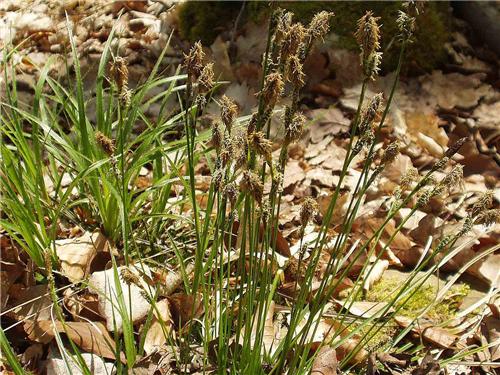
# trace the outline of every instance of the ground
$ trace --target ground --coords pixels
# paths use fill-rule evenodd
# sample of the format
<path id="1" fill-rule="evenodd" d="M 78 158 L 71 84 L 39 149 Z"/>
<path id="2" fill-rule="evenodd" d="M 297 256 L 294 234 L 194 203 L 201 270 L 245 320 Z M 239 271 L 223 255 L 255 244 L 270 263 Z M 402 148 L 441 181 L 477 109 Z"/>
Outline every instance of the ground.
<path id="1" fill-rule="evenodd" d="M 499 285 L 500 193 L 499 67 L 496 55 L 478 41 L 468 24 L 452 15 L 446 3 L 428 5 L 420 19 L 391 102 L 398 42 L 385 49 L 396 37 L 397 23 L 388 19 L 402 4 L 361 4 L 384 18 L 382 32 L 384 67 L 381 76 L 364 84 L 358 46 L 350 36 L 365 8 L 354 15 L 342 14 L 344 4 L 335 4 L 332 30 L 313 44 L 303 65 L 305 84 L 296 98 L 291 93 L 295 84 L 287 82 L 261 132 L 249 130 L 252 116 L 274 101 L 262 85 L 262 58 L 267 46 L 268 19 L 257 3 L 247 3 L 250 14 L 233 22 L 242 8 L 238 2 L 219 16 L 220 4 L 201 3 L 177 4 L 156 1 L 60 2 L 36 1 L 19 4 L 10 0 L 0 5 L 0 46 L 7 47 L 0 79 L 2 111 L 2 196 L 1 239 L 2 367 L 16 372 L 14 357 L 26 371 L 66 374 L 65 351 L 80 353 L 67 365 L 76 369 L 87 363 L 92 373 L 133 370 L 148 373 L 199 373 L 224 369 L 237 373 L 261 373 L 422 372 L 431 367 L 452 373 L 493 372 L 498 362 Z M 366 133 L 353 131 L 362 91 L 366 101 L 360 116 L 367 116 L 366 106 L 381 92 L 382 104 L 371 121 L 384 124 L 370 144 L 354 155 L 352 148 Z M 305 130 L 289 145 L 285 115 L 295 103 Z M 198 36 L 205 42 L 197 52 L 202 64 L 181 66 Z M 322 5 L 312 2 L 313 10 L 302 10 L 302 3 L 290 5 L 305 24 Z M 194 28 L 186 24 L 201 11 L 208 17 Z M 387 150 L 397 143 L 399 152 L 386 163 Z M 168 80 L 148 78 L 153 70 Z M 195 104 L 201 112 L 180 110 Z M 103 55 L 115 63 L 100 63 Z M 346 155 L 354 156 L 346 167 Z M 295 335 L 300 344 L 288 340 Z"/>

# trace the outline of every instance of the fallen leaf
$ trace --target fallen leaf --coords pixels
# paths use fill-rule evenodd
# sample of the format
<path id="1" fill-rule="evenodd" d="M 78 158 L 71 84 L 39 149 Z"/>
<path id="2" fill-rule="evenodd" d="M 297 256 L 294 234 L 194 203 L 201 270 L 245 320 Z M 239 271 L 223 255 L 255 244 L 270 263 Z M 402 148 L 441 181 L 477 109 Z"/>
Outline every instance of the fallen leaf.
<path id="1" fill-rule="evenodd" d="M 276 252 L 285 257 L 290 257 L 291 255 L 290 247 L 287 240 L 284 238 L 280 230 L 274 231 L 274 227 L 273 229 L 269 229 L 269 233 L 271 234 L 272 238 L 275 236 L 276 246 Z M 264 229 L 265 229 L 263 224 L 261 222 L 259 230 L 260 241 L 262 241 L 266 233 Z"/>
<path id="2" fill-rule="evenodd" d="M 306 179 L 311 180 L 312 184 L 317 186 L 324 187 L 333 188 L 339 181 L 339 176 L 333 176 L 330 170 L 327 170 L 319 167 L 317 168 L 311 169 L 306 172 Z"/>
<path id="3" fill-rule="evenodd" d="M 364 276 L 363 291 L 369 291 L 376 282 L 382 278 L 384 272 L 388 269 L 389 261 L 384 259 L 379 259 L 372 265 L 368 267 Z"/>
<path id="4" fill-rule="evenodd" d="M 482 103 L 474 110 L 473 114 L 474 118 L 477 118 L 477 126 L 482 129 L 490 129 L 494 130 L 499 128 L 500 110 L 500 101 L 497 101 L 491 104 Z"/>
<path id="5" fill-rule="evenodd" d="M 61 269 L 63 274 L 72 282 L 80 281 L 86 277 L 92 260 L 98 252 L 102 252 L 108 250 L 110 245 L 105 236 L 100 233 L 95 233 L 85 232 L 81 237 L 58 240 L 55 241 L 55 250 L 57 255 L 61 262 Z"/>
<path id="6" fill-rule="evenodd" d="M 279 346 L 275 343 L 276 339 L 276 332 L 274 323 L 275 303 L 274 301 L 271 301 L 266 312 L 263 330 L 262 347 L 260 348 L 261 354 L 272 355 L 274 350 Z M 255 344 L 255 341 L 258 335 L 258 319 L 256 314 L 254 318 L 251 330 L 249 342 L 251 347 L 253 348 Z M 245 329 L 243 328 L 240 335 L 239 342 L 240 345 L 243 345 L 245 340 Z"/>
<path id="7" fill-rule="evenodd" d="M 67 322 L 63 323 L 59 321 L 42 320 L 40 321 L 26 321 L 24 328 L 30 339 L 37 342 L 47 343 L 53 340 L 56 335 L 54 329 L 59 333 L 64 333 L 80 348 L 91 353 L 97 354 L 105 358 L 116 359 L 115 352 L 117 346 L 112 337 L 111 337 L 103 324 L 99 322 Z M 126 364 L 126 360 L 124 354 L 120 352 L 120 360 Z"/>
<path id="8" fill-rule="evenodd" d="M 16 319 L 45 320 L 50 318 L 51 312 L 50 308 L 53 303 L 48 290 L 47 285 L 38 285 L 30 287 L 21 290 L 19 294 L 15 295 L 15 300 L 11 302 L 14 308 L 12 312 Z"/>
<path id="9" fill-rule="evenodd" d="M 441 158 L 444 154 L 444 149 L 432 138 L 426 135 L 419 132 L 417 135 L 417 143 L 428 152 L 432 156 L 437 158 Z"/>
<path id="10" fill-rule="evenodd" d="M 420 111 L 408 112 L 405 115 L 405 119 L 409 135 L 421 146 L 424 147 L 429 144 L 429 151 L 440 151 L 448 145 L 449 139 L 443 128 L 439 127 L 439 117 L 434 114 L 424 113 Z M 428 141 L 425 137 L 432 139 Z M 439 157 L 443 155 L 433 155 Z"/>
<path id="11" fill-rule="evenodd" d="M 329 346 L 324 346 L 320 348 L 318 353 L 317 353 L 312 366 L 311 375 L 336 375 L 338 366 L 337 358 L 335 349 L 334 349 Z"/>
<path id="12" fill-rule="evenodd" d="M 485 259 L 483 259 L 473 264 L 466 272 L 478 278 L 487 283 L 487 284 L 496 288 L 500 288 L 500 278 L 499 274 L 500 264 L 500 254 L 491 254 Z"/>
<path id="13" fill-rule="evenodd" d="M 168 335 L 171 329 L 172 321 L 168 300 L 164 299 L 156 303 L 156 308 L 154 311 L 154 317 L 145 337 L 144 344 L 144 350 L 148 355 L 156 351 L 160 347 L 166 343 L 168 339 Z"/>
<path id="14" fill-rule="evenodd" d="M 191 320 L 200 317 L 203 313 L 204 309 L 201 295 L 196 296 L 183 293 L 176 293 L 168 297 L 168 301 L 170 302 L 170 308 L 172 319 L 177 328 L 181 328 Z"/>
<path id="15" fill-rule="evenodd" d="M 440 327 L 435 327 L 430 324 L 426 323 L 422 323 L 418 322 L 412 325 L 413 320 L 406 317 L 401 316 L 397 316 L 393 318 L 399 326 L 405 328 L 412 326 L 411 331 L 421 336 L 425 340 L 432 344 L 444 349 L 454 349 L 464 347 L 460 341 L 460 337 L 451 333 L 445 329 Z"/>
<path id="16" fill-rule="evenodd" d="M 177 272 L 161 269 L 152 271 L 153 275 L 153 280 L 154 284 L 160 287 L 160 292 L 161 296 L 167 296 L 171 295 L 174 291 L 182 285 L 183 281 L 183 274 L 180 268 Z M 193 273 L 194 269 L 194 264 L 190 263 L 185 267 L 185 271 L 187 278 Z"/>
<path id="17" fill-rule="evenodd" d="M 422 78 L 422 87 L 432 101 L 435 101 L 437 105 L 444 109 L 451 109 L 455 107 L 465 108 L 471 108 L 478 104 L 479 100 L 486 95 L 492 90 L 491 86 L 482 83 L 481 80 L 485 75 L 481 73 L 466 75 L 458 73 L 443 74 L 440 70 L 435 70 L 432 74 Z"/>
<path id="18" fill-rule="evenodd" d="M 426 354 L 419 366 L 413 370 L 411 374 L 414 375 L 437 375 L 441 374 L 441 368 L 439 362 L 433 358 L 432 354 L 428 353 L 429 354 Z"/>
<path id="19" fill-rule="evenodd" d="M 306 175 L 305 172 L 299 164 L 299 162 L 295 160 L 292 160 L 287 163 L 284 175 L 283 182 L 283 190 L 287 190 L 297 183 L 303 181 Z"/>

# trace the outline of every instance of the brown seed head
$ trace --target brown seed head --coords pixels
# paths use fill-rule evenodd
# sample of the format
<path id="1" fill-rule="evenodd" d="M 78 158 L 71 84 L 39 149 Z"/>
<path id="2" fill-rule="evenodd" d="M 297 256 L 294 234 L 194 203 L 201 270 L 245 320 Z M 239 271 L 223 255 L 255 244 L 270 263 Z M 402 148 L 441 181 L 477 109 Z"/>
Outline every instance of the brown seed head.
<path id="1" fill-rule="evenodd" d="M 289 28 L 285 34 L 281 45 L 280 56 L 280 61 L 282 64 L 286 64 L 291 56 L 296 55 L 300 45 L 304 37 L 305 33 L 304 27 L 299 23 L 295 23 Z"/>
<path id="2" fill-rule="evenodd" d="M 295 142 L 299 140 L 303 132 L 304 126 L 306 119 L 304 115 L 300 113 L 296 113 L 290 121 L 285 123 L 285 143 L 290 144 Z"/>
<path id="3" fill-rule="evenodd" d="M 225 95 L 223 95 L 220 100 L 221 116 L 222 121 L 226 127 L 229 133 L 231 133 L 232 125 L 237 115 L 238 111 L 238 107 L 235 102 Z"/>
<path id="4" fill-rule="evenodd" d="M 306 226 L 309 222 L 315 213 L 318 211 L 319 207 L 317 202 L 311 197 L 306 197 L 303 201 L 301 206 L 300 213 L 300 221 L 302 226 Z"/>
<path id="5" fill-rule="evenodd" d="M 106 154 L 110 156 L 114 154 L 115 150 L 115 145 L 113 140 L 109 138 L 101 132 L 96 130 L 95 135 L 95 139 L 98 144 L 103 150 Z"/>
<path id="6" fill-rule="evenodd" d="M 138 276 L 129 269 L 130 268 L 125 267 L 120 270 L 120 275 L 123 281 L 129 285 L 132 284 L 136 284 L 134 285 L 140 286 L 140 280 Z"/>
<path id="7" fill-rule="evenodd" d="M 246 166 L 248 153 L 248 144 L 247 137 L 242 135 L 237 135 L 234 140 L 235 158 L 235 170 L 237 170 L 241 168 Z"/>
<path id="8" fill-rule="evenodd" d="M 213 88 L 215 84 L 214 80 L 213 63 L 208 63 L 202 68 L 198 81 L 199 87 L 201 92 L 205 93 L 209 91 Z"/>
<path id="9" fill-rule="evenodd" d="M 128 79 L 129 75 L 126 60 L 122 57 L 116 57 L 114 61 L 111 66 L 110 72 L 113 80 L 116 84 L 118 88 L 119 93 L 122 93 L 123 90 L 127 89 L 128 85 Z"/>
<path id="10" fill-rule="evenodd" d="M 378 112 L 383 99 L 383 93 L 378 93 L 372 98 L 370 102 L 363 110 L 361 114 L 359 129 L 360 134 L 363 134 L 368 131 L 371 127 L 371 125 L 377 115 Z"/>
<path id="11" fill-rule="evenodd" d="M 378 24 L 379 17 L 374 17 L 372 11 L 367 11 L 363 17 L 358 20 L 358 28 L 355 34 L 356 39 L 362 50 L 363 60 L 364 60 L 370 55 L 374 52 L 378 51 L 380 47 L 380 28 Z"/>
<path id="12" fill-rule="evenodd" d="M 234 209 L 236 204 L 236 202 L 238 195 L 238 190 L 236 184 L 233 182 L 230 183 L 225 185 L 223 189 L 223 193 L 230 203 L 232 208 Z"/>
<path id="13" fill-rule="evenodd" d="M 129 106 L 131 101 L 131 97 L 132 91 L 126 88 L 123 88 L 120 93 L 119 96 L 120 104 L 121 102 L 122 106 L 127 107 Z"/>
<path id="14" fill-rule="evenodd" d="M 204 54 L 201 43 L 198 40 L 193 46 L 188 54 L 184 54 L 184 65 L 186 69 L 191 82 L 194 82 L 201 73 L 203 68 L 203 62 Z"/>
<path id="15" fill-rule="evenodd" d="M 275 37 L 275 43 L 280 43 L 290 28 L 292 24 L 293 13 L 291 12 L 286 12 L 282 11 L 278 16 Z"/>
<path id="16" fill-rule="evenodd" d="M 329 31 L 330 27 L 330 19 L 334 16 L 333 12 L 322 11 L 316 14 L 315 15 L 309 24 L 307 32 L 314 39 L 323 39 Z"/>
<path id="17" fill-rule="evenodd" d="M 250 171 L 246 170 L 243 174 L 242 178 L 240 182 L 240 187 L 241 191 L 245 192 L 253 196 L 256 201 L 260 204 L 262 202 L 263 194 L 263 185 L 259 177 L 254 173 Z"/>
<path id="18" fill-rule="evenodd" d="M 258 154 L 262 156 L 267 160 L 271 160 L 272 146 L 272 142 L 267 138 L 263 132 L 251 132 L 248 137 L 248 143 L 254 150 Z"/>
<path id="19" fill-rule="evenodd" d="M 382 59 L 382 52 L 374 52 L 368 56 L 367 59 L 364 60 L 363 65 L 363 72 L 366 77 L 372 79 L 370 80 L 375 80 L 376 76 L 377 76 L 380 70 L 380 66 Z"/>
<path id="20" fill-rule="evenodd" d="M 296 89 L 299 89 L 303 87 L 305 83 L 305 75 L 303 71 L 303 65 L 298 55 L 294 55 L 290 57 L 287 67 L 286 76 L 288 81 L 291 82 Z"/>
<path id="21" fill-rule="evenodd" d="M 262 92 L 264 104 L 265 104 L 267 108 L 274 108 L 275 105 L 278 99 L 283 93 L 284 85 L 283 79 L 280 73 L 274 72 L 267 75 L 264 83 L 264 87 Z"/>
<path id="22" fill-rule="evenodd" d="M 381 164 L 386 165 L 392 163 L 399 154 L 400 146 L 398 142 L 396 141 L 388 145 L 383 154 L 381 160 Z"/>
<path id="23" fill-rule="evenodd" d="M 223 139 L 223 140 L 220 153 L 220 157 L 222 164 L 224 167 L 233 159 L 234 155 L 234 145 L 233 140 L 230 135 L 226 133 Z"/>
<path id="24" fill-rule="evenodd" d="M 212 180 L 215 188 L 215 190 L 220 192 L 222 189 L 222 184 L 224 177 L 225 168 L 224 168 L 221 166 L 219 166 L 219 167 L 215 169 L 212 176 Z"/>
<path id="25" fill-rule="evenodd" d="M 218 123 L 214 123 L 212 127 L 212 143 L 218 154 L 220 151 L 220 149 L 222 145 L 222 135 L 221 131 L 220 126 Z"/>
<path id="26" fill-rule="evenodd" d="M 452 169 L 443 179 L 441 182 L 442 185 L 449 189 L 451 189 L 461 184 L 463 179 L 463 165 L 460 164 L 456 164 Z"/>
<path id="27" fill-rule="evenodd" d="M 490 226 L 497 223 L 500 223 L 500 209 L 491 209 L 482 212 L 478 215 L 475 221 L 475 224 L 482 224 L 486 226 Z"/>
<path id="28" fill-rule="evenodd" d="M 435 162 L 431 169 L 433 171 L 439 170 L 446 166 L 449 161 L 449 157 L 448 157 L 445 155 L 444 157 Z"/>
<path id="29" fill-rule="evenodd" d="M 418 171 L 415 167 L 411 166 L 413 167 L 409 167 L 407 171 L 401 176 L 400 183 L 401 188 L 404 190 L 408 189 L 411 185 L 414 182 L 418 180 L 420 176 Z"/>
<path id="30" fill-rule="evenodd" d="M 417 202 L 417 207 L 422 207 L 426 205 L 429 201 L 435 194 L 435 193 L 434 189 L 432 189 L 428 188 L 421 191 L 418 197 Z"/>
<path id="31" fill-rule="evenodd" d="M 471 210 L 471 215 L 474 217 L 478 216 L 481 213 L 491 207 L 491 206 L 493 202 L 494 195 L 493 190 L 486 190 L 488 191 L 484 192 L 474 204 Z"/>

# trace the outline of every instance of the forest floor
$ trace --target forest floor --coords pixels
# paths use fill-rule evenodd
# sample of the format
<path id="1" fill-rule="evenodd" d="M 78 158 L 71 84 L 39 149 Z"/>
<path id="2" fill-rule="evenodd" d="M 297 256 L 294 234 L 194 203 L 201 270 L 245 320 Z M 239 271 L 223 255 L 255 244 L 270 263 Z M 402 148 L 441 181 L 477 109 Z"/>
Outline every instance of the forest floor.
<path id="1" fill-rule="evenodd" d="M 369 318 L 386 304 L 389 292 L 415 275 L 424 277 L 421 288 L 378 335 L 364 345 L 362 356 L 348 361 L 351 366 L 368 363 L 371 373 L 397 372 L 466 374 L 498 370 L 500 355 L 500 273 L 500 224 L 476 224 L 453 244 L 457 250 L 451 257 L 437 255 L 432 264 L 443 263 L 430 275 L 418 267 L 445 236 L 458 231 L 483 194 L 490 192 L 492 210 L 500 206 L 500 83 L 498 59 L 484 47 L 469 43 L 470 30 L 464 22 L 456 19 L 452 39 L 446 46 L 450 62 L 437 71 L 401 78 L 374 152 L 380 153 L 391 141 L 399 141 L 400 152 L 367 189 L 354 218 L 345 248 L 354 248 L 377 234 L 374 254 L 367 251 L 353 260 L 347 275 L 331 299 L 330 310 L 321 317 L 326 323 L 334 313 L 347 310 L 349 317 Z M 349 151 L 350 131 L 362 89 L 362 74 L 358 53 L 335 48 L 335 36 L 329 36 L 312 50 L 303 67 L 308 80 L 300 95 L 299 108 L 306 118 L 306 128 L 300 140 L 288 148 L 278 219 L 279 235 L 277 264 L 285 272 L 278 290 L 281 299 L 266 316 L 266 327 L 274 329 L 272 342 L 277 346 L 294 298 L 290 288 L 298 281 L 289 259 L 298 259 L 317 245 L 323 218 L 331 215 L 327 242 L 313 275 L 318 286 L 328 268 L 329 248 L 342 230 L 342 219 L 348 215 L 364 168 L 365 152 L 356 156 L 343 174 L 344 160 Z M 49 76 L 69 86 L 74 75 L 65 11 L 72 25 L 82 73 L 87 119 L 93 125 L 98 119 L 95 85 L 99 63 L 113 26 L 116 30 L 113 52 L 125 59 L 129 71 L 128 85 L 140 89 L 169 41 L 160 69 L 163 76 L 175 75 L 191 45 L 176 34 L 176 6 L 158 1 L 137 2 L 71 1 L 62 3 L 41 1 L 19 2 L 7 0 L 0 3 L 0 47 L 26 40 L 11 56 L 17 80 L 17 100 L 21 108 L 29 111 L 43 67 L 50 61 Z M 96 219 L 78 210 L 72 220 L 62 222 L 52 243 L 60 263 L 55 284 L 66 319 L 73 324 L 74 336 L 52 324 L 54 301 L 47 288 L 47 281 L 6 224 L 14 219 L 3 216 L 0 236 L 2 256 L 1 283 L 2 329 L 24 367 L 37 373 L 42 367 L 55 374 L 65 374 L 57 331 L 65 332 L 87 356 L 87 364 L 96 355 L 104 358 L 98 365 L 112 371 L 116 353 L 102 347 L 102 342 L 115 340 L 110 335 L 116 316 L 102 300 L 107 293 L 103 276 L 111 262 L 108 257 L 99 258 L 99 254 L 122 249 L 121 241 L 105 238 Z M 266 47 L 267 24 L 245 23 L 222 33 L 211 46 L 204 46 L 205 60 L 213 62 L 215 75 L 222 84 L 216 96 L 224 94 L 236 103 L 240 118 L 247 118 L 257 109 L 261 74 L 261 59 Z M 465 136 L 468 140 L 452 158 L 452 165 L 433 174 L 436 181 L 443 181 L 454 165 L 463 165 L 463 179 L 441 195 L 432 197 L 429 204 L 411 212 L 411 219 L 403 220 L 412 208 L 404 207 L 377 233 L 404 174 L 415 168 L 422 175 L 444 156 L 451 145 Z M 150 313 L 150 303 L 137 292 L 132 313 L 135 329 L 154 319 L 148 334 L 141 338 L 145 353 L 136 366 L 146 373 L 203 373 L 205 356 L 193 350 L 191 366 L 180 371 L 179 359 L 167 350 L 167 335 Z M 148 265 L 148 276 L 135 276 L 168 289 L 156 304 L 168 310 L 172 320 L 201 319 L 205 305 L 195 306 L 183 284 L 190 276 L 190 270 L 153 260 Z M 204 154 L 195 165 L 196 197 L 201 210 L 207 209 L 213 178 L 213 160 Z M 283 111 L 290 98 L 279 100 L 269 124 L 273 160 L 280 159 Z M 128 189 L 141 193 L 158 185 L 152 162 L 142 165 Z M 159 247 L 170 247 L 168 238 L 172 233 L 189 238 L 183 242 L 188 254 L 193 235 L 181 220 L 170 222 L 170 229 L 154 240 Z M 145 107 L 142 115 L 153 123 L 178 107 L 177 97 Z M 388 98 L 395 73 L 388 73 L 369 83 L 364 93 L 368 99 L 379 93 Z M 412 351 L 384 353 L 379 348 L 410 326 L 406 339 L 414 344 Z M 46 178 L 47 193 L 67 190 L 75 176 L 71 170 L 65 170 L 59 182 Z M 206 130 L 221 111 L 215 100 L 208 103 L 200 119 L 200 133 Z M 319 210 L 310 223 L 302 225 L 301 208 L 306 197 L 315 197 Z M 168 199 L 181 200 L 185 195 L 184 185 L 174 183 Z M 168 212 L 173 217 L 192 214 L 190 207 L 175 205 Z M 130 139 L 139 139 L 147 126 L 146 120 L 136 122 Z M 362 295 L 345 305 L 358 280 L 362 280 Z M 77 283 L 89 278 L 101 286 L 100 294 Z M 168 81 L 147 93 L 145 102 L 169 88 Z M 4 105 L 10 72 L 0 77 Z M 335 361 L 341 361 L 349 347 L 338 344 Z M 98 334 L 84 325 L 90 321 L 100 324 Z M 269 180 L 262 188 L 265 196 L 273 189 Z M 328 213 L 332 198 L 336 203 L 332 212 Z M 477 349 L 464 354 L 464 347 Z M 323 323 L 323 338 L 329 335 Z M 172 329 L 182 333 L 176 322 Z"/>

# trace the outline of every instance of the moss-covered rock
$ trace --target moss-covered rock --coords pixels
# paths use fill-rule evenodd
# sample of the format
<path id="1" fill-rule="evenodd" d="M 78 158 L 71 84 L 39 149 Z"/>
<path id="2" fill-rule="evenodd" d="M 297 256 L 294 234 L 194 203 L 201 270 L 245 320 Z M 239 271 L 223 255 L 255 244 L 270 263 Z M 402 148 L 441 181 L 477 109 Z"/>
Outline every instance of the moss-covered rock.
<path id="1" fill-rule="evenodd" d="M 384 63 L 383 68 L 388 71 L 396 67 L 399 50 L 398 42 L 394 37 L 397 32 L 396 17 L 403 2 L 311 2 L 279 2 L 279 6 L 294 12 L 297 20 L 306 23 L 319 11 L 324 10 L 334 11 L 335 16 L 332 20 L 332 31 L 339 36 L 338 47 L 353 50 L 359 49 L 353 37 L 357 21 L 367 10 L 373 10 L 374 14 L 381 17 L 382 31 L 382 48 L 384 52 Z M 414 42 L 407 52 L 405 64 L 406 71 L 419 72 L 432 70 L 445 61 L 447 55 L 444 49 L 444 44 L 449 38 L 451 30 L 450 12 L 448 2 L 439 2 L 435 3 L 427 3 L 424 12 L 418 16 Z M 236 17 L 241 8 L 241 2 L 187 2 L 182 5 L 179 13 L 181 34 L 192 41 L 201 40 L 206 44 L 210 44 L 222 29 L 232 27 Z M 269 16 L 271 9 L 267 2 L 247 2 L 242 22 L 249 19 L 256 20 L 262 20 Z"/>

